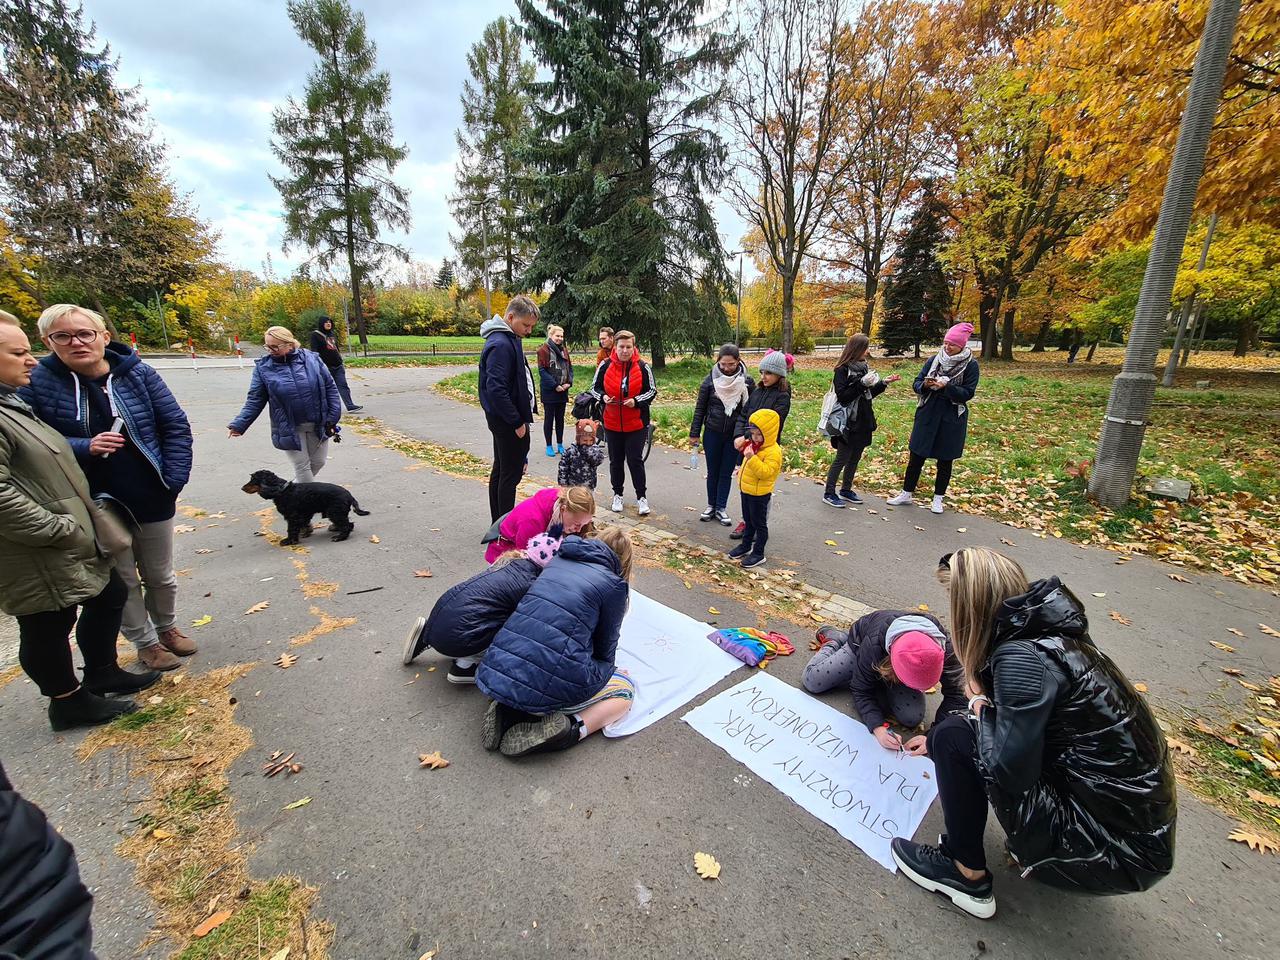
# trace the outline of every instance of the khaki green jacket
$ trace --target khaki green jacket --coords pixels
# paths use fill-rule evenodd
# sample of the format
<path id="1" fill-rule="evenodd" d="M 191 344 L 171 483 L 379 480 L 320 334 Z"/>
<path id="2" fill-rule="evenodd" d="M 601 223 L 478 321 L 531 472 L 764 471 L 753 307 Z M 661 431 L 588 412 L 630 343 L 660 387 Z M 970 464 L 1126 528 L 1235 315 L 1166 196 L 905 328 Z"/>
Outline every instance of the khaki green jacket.
<path id="1" fill-rule="evenodd" d="M 88 485 L 65 438 L 38 419 L 22 401 L 10 394 L 0 394 L 0 610 L 14 616 L 62 609 L 94 597 L 104 589 L 110 576 L 110 564 L 97 550 L 91 518 L 83 498 L 89 496 Z"/>

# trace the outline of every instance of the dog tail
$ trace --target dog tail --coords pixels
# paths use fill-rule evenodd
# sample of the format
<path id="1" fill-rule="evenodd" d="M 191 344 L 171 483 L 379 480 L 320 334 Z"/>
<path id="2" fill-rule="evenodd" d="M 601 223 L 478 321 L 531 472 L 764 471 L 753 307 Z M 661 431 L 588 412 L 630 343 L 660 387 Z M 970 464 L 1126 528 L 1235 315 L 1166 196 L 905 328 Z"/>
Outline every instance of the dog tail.
<path id="1" fill-rule="evenodd" d="M 370 515 L 370 511 L 363 510 L 353 496 L 352 498 L 352 507 L 354 514 L 361 516 L 366 516 Z"/>

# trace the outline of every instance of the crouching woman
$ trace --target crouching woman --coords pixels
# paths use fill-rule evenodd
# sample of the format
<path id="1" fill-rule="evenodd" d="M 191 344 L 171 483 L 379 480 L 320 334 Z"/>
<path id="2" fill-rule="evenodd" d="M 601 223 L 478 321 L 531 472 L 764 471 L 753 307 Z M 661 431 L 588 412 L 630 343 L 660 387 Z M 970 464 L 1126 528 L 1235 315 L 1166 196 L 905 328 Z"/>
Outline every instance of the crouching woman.
<path id="1" fill-rule="evenodd" d="M 620 628 L 628 606 L 632 563 L 632 545 L 624 529 L 610 526 L 596 539 L 566 536 L 557 555 L 535 581 L 493 641 L 479 667 L 476 679 L 480 690 L 492 700 L 482 726 L 483 746 L 512 757 L 567 749 L 628 713 L 635 692 L 631 679 L 614 669 Z"/>

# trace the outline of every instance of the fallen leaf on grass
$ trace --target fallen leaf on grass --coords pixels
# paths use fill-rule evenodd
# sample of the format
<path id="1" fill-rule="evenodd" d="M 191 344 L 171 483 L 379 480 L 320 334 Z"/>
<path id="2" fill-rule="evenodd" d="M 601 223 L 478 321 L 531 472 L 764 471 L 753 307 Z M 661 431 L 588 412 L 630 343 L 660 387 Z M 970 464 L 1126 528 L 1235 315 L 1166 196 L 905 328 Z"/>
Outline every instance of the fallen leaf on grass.
<path id="1" fill-rule="evenodd" d="M 287 960 L 290 953 L 290 948 L 287 946 L 271 956 L 268 960 Z"/>
<path id="2" fill-rule="evenodd" d="M 1210 643 L 1213 647 L 1228 653 L 1234 653 L 1236 652 L 1235 648 L 1227 644 L 1211 640 Z"/>
<path id="3" fill-rule="evenodd" d="M 1280 808 L 1280 798 L 1266 794 L 1249 788 L 1246 792 L 1248 797 L 1255 802 L 1274 808 Z"/>
<path id="4" fill-rule="evenodd" d="M 1227 836 L 1229 840 L 1246 844 L 1249 848 L 1260 853 L 1280 854 L 1280 840 L 1268 835 L 1255 832 L 1241 827 Z"/>
<path id="5" fill-rule="evenodd" d="M 1138 682 L 1133 684 L 1136 691 L 1142 694 L 1148 693 L 1148 685 L 1142 682 Z"/>
<path id="6" fill-rule="evenodd" d="M 153 695 L 148 698 L 148 703 L 152 705 L 157 705 L 163 703 L 164 699 L 161 695 Z"/>
<path id="7" fill-rule="evenodd" d="M 708 613 L 712 615 L 720 615 L 720 611 L 714 607 L 708 607 Z"/>
<path id="8" fill-rule="evenodd" d="M 370 544 L 371 543 L 377 544 L 381 542 L 379 537 L 375 534 L 376 535 L 370 535 L 369 540 Z"/>
<path id="9" fill-rule="evenodd" d="M 269 606 L 270 602 L 269 600 L 265 600 L 253 605 L 245 611 L 245 615 L 250 615 L 265 611 Z"/>
<path id="10" fill-rule="evenodd" d="M 1184 742 L 1172 737 L 1166 737 L 1166 741 L 1171 749 L 1191 757 L 1197 756 L 1198 752 L 1195 748 Z"/>
<path id="11" fill-rule="evenodd" d="M 205 920 L 193 930 L 192 936 L 198 939 L 206 936 L 233 916 L 231 911 L 220 911 Z"/>
<path id="12" fill-rule="evenodd" d="M 312 799 L 309 795 L 286 805 L 282 808 L 285 810 L 294 810 L 309 804 Z"/>
<path id="13" fill-rule="evenodd" d="M 702 879 L 718 879 L 721 869 L 721 865 L 712 855 L 701 852 L 695 852 L 694 859 L 695 870 Z"/>
<path id="14" fill-rule="evenodd" d="M 295 655 L 284 653 L 278 659 L 274 661 L 275 665 L 283 669 L 287 669 L 296 664 L 298 657 Z"/>
<path id="15" fill-rule="evenodd" d="M 1280 632 L 1273 628 L 1263 623 L 1259 623 L 1258 626 L 1263 634 L 1276 638 L 1280 638 Z"/>
<path id="16" fill-rule="evenodd" d="M 429 578 L 433 577 L 432 571 L 428 569 L 421 569 L 413 571 L 413 576 L 416 578 Z"/>
<path id="17" fill-rule="evenodd" d="M 420 768 L 437 769 L 449 766 L 450 761 L 442 757 L 438 750 L 428 754 L 422 754 L 418 756 Z"/>
<path id="18" fill-rule="evenodd" d="M 1127 626 L 1132 624 L 1132 620 L 1128 618 L 1116 611 L 1110 611 L 1110 618 L 1114 621 Z"/>
<path id="19" fill-rule="evenodd" d="M 1243 680 L 1236 681 L 1244 688 L 1255 693 L 1259 693 L 1263 690 L 1261 687 Z"/>
<path id="20" fill-rule="evenodd" d="M 191 626 L 199 628 L 212 622 L 213 618 L 211 615 L 206 614 L 200 618 L 192 621 Z"/>
<path id="21" fill-rule="evenodd" d="M 152 837 L 157 840 L 165 840 L 174 838 L 174 834 L 166 830 L 159 828 L 155 828 L 152 832 Z"/>
<path id="22" fill-rule="evenodd" d="M 1243 638 L 1245 637 L 1245 634 L 1241 631 L 1235 628 L 1227 628 L 1227 632 L 1228 632 L 1238 637 Z"/>
<path id="23" fill-rule="evenodd" d="M 1168 573 L 1168 578 L 1173 581 L 1183 583 L 1192 583 L 1189 579 L 1176 573 Z"/>

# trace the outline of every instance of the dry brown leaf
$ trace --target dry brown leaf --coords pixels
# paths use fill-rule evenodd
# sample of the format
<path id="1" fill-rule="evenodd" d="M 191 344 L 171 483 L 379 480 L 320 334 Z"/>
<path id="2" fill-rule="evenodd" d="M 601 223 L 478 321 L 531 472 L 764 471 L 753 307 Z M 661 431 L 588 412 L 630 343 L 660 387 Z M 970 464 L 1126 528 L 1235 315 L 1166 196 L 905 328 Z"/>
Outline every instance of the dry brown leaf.
<path id="1" fill-rule="evenodd" d="M 283 669 L 287 669 L 294 665 L 299 658 L 295 655 L 284 653 L 278 659 L 274 661 L 275 665 Z"/>
<path id="2" fill-rule="evenodd" d="M 1266 794 L 1249 788 L 1246 792 L 1248 797 L 1255 802 L 1274 808 L 1280 808 L 1280 798 Z"/>
<path id="3" fill-rule="evenodd" d="M 245 615 L 250 615 L 262 612 L 268 608 L 270 604 L 270 600 L 264 600 L 253 605 L 245 611 Z"/>
<path id="4" fill-rule="evenodd" d="M 438 750 L 428 754 L 423 754 L 419 755 L 419 764 L 421 768 L 438 769 L 449 766 L 450 761 L 442 757 Z"/>
<path id="5" fill-rule="evenodd" d="M 1260 693 L 1263 688 L 1259 686 L 1243 680 L 1238 680 L 1238 682 L 1242 687 L 1255 693 Z"/>
<path id="6" fill-rule="evenodd" d="M 1222 668 L 1222 672 L 1230 676 L 1239 676 L 1243 673 L 1241 670 L 1234 668 L 1229 667 L 1227 668 Z"/>
<path id="7" fill-rule="evenodd" d="M 206 936 L 233 916 L 231 911 L 224 910 L 214 914 L 197 926 L 193 931 L 192 936 L 198 939 Z"/>
<path id="8" fill-rule="evenodd" d="M 290 954 L 290 948 L 287 946 L 271 956 L 268 960 L 287 960 Z"/>
<path id="9" fill-rule="evenodd" d="M 1127 626 L 1132 624 L 1132 620 L 1116 611 L 1110 611 L 1110 618 L 1114 621 Z"/>
<path id="10" fill-rule="evenodd" d="M 155 828 L 152 832 L 152 837 L 157 840 L 161 840 L 172 839 L 175 835 L 168 831 L 161 828 Z"/>
<path id="11" fill-rule="evenodd" d="M 1191 583 L 1190 580 L 1176 573 L 1168 573 L 1168 578 L 1173 581 L 1183 583 Z"/>
<path id="12" fill-rule="evenodd" d="M 1007 546 L 1015 547 L 1016 543 L 1006 538 L 1000 538 L 1000 543 Z"/>
<path id="13" fill-rule="evenodd" d="M 1245 637 L 1245 634 L 1241 631 L 1235 628 L 1227 628 L 1227 632 L 1228 632 L 1238 637 L 1243 638 Z"/>
<path id="14" fill-rule="evenodd" d="M 702 879 L 718 879 L 721 869 L 721 865 L 712 855 L 701 852 L 695 852 L 694 859 L 695 870 Z"/>
<path id="15" fill-rule="evenodd" d="M 1176 738 L 1170 737 L 1166 737 L 1166 741 L 1171 749 L 1191 757 L 1197 756 L 1198 752 L 1195 748 L 1184 742 Z"/>
<path id="16" fill-rule="evenodd" d="M 1227 644 L 1211 640 L 1210 643 L 1213 647 L 1228 653 L 1232 653 L 1236 652 L 1234 647 Z"/>
<path id="17" fill-rule="evenodd" d="M 418 960 L 432 960 L 437 956 L 439 949 L 438 943 L 437 946 L 423 954 Z M 687 509 L 693 509 L 692 507 Z"/>
<path id="18" fill-rule="evenodd" d="M 369 542 L 376 544 L 381 542 L 379 537 L 375 534 L 376 535 L 370 535 Z"/>
<path id="19" fill-rule="evenodd" d="M 1258 626 L 1263 634 L 1276 638 L 1280 638 L 1280 632 L 1273 628 L 1263 623 L 1259 623 Z"/>
<path id="20" fill-rule="evenodd" d="M 413 576 L 416 578 L 430 578 L 434 576 L 430 569 L 420 569 L 413 572 Z"/>
<path id="21" fill-rule="evenodd" d="M 1260 853 L 1280 854 L 1280 841 L 1272 836 L 1250 830 L 1241 825 L 1241 827 L 1228 835 L 1228 839 L 1234 841 L 1246 844 L 1249 848 Z"/>

